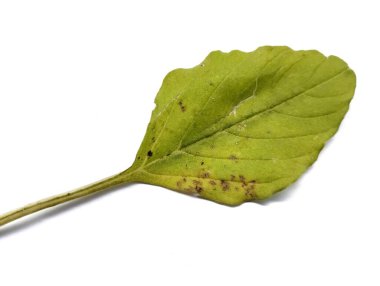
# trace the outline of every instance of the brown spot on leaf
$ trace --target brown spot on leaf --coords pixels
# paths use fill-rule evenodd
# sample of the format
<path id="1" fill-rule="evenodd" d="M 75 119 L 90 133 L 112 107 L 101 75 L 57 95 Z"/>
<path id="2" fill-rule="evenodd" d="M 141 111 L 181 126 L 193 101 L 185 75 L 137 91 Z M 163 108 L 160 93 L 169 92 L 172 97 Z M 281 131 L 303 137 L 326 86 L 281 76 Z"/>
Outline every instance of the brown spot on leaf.
<path id="1" fill-rule="evenodd" d="M 148 158 L 149 157 L 152 157 L 153 153 L 150 149 L 147 153 Z"/>
<path id="2" fill-rule="evenodd" d="M 245 196 L 251 199 L 255 199 L 256 197 L 254 190 L 255 188 L 255 181 L 253 180 L 247 183 L 245 181 L 242 185 L 242 186 L 245 191 Z"/>
<path id="3" fill-rule="evenodd" d="M 197 193 L 201 193 L 203 190 L 203 188 L 197 185 L 195 188 L 195 190 Z"/>
<path id="4" fill-rule="evenodd" d="M 223 180 L 221 180 L 221 186 L 223 191 L 227 191 L 229 188 L 230 187 L 228 182 Z"/>
<path id="5" fill-rule="evenodd" d="M 198 185 L 202 185 L 202 182 L 197 180 L 193 180 L 193 184 L 197 186 Z"/>
<path id="6" fill-rule="evenodd" d="M 214 186 L 216 185 L 216 182 L 212 180 L 210 180 L 209 183 Z"/>
<path id="7" fill-rule="evenodd" d="M 182 101 L 178 101 L 180 102 L 178 103 L 182 112 L 185 112 L 186 111 L 186 107 L 184 106 Z"/>
<path id="8" fill-rule="evenodd" d="M 211 175 L 207 172 L 203 172 L 205 173 L 201 173 L 200 176 L 202 178 L 209 178 L 210 176 Z"/>
<path id="9" fill-rule="evenodd" d="M 204 162 L 202 160 L 201 165 L 204 165 Z"/>
<path id="10" fill-rule="evenodd" d="M 231 175 L 231 181 L 235 181 L 235 178 L 237 178 L 233 175 Z"/>
<path id="11" fill-rule="evenodd" d="M 238 159 L 236 156 L 232 154 L 232 155 L 229 156 L 229 159 L 235 161 Z"/>
<path id="12" fill-rule="evenodd" d="M 254 194 L 253 190 L 246 190 L 245 195 L 250 198 L 253 199 L 257 198 L 256 197 L 255 192 Z"/>

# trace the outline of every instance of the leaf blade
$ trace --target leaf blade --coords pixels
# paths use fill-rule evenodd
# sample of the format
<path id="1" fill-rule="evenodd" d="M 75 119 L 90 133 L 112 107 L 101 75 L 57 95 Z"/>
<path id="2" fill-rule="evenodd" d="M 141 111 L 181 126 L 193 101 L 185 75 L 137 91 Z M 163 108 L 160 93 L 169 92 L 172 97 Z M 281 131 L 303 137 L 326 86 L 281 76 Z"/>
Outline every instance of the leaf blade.
<path id="1" fill-rule="evenodd" d="M 245 201 L 264 199 L 281 190 L 296 180 L 317 158 L 326 141 L 335 134 L 347 110 L 355 88 L 355 75 L 345 62 L 334 56 L 326 57 L 316 51 L 294 51 L 286 47 L 262 47 L 251 53 L 236 51 L 228 53 L 214 52 L 209 55 L 202 64 L 192 69 L 181 69 L 171 72 L 165 79 L 156 99 L 156 108 L 152 114 L 152 118 L 132 169 L 136 174 L 136 180 L 169 188 L 229 205 L 237 205 Z"/>

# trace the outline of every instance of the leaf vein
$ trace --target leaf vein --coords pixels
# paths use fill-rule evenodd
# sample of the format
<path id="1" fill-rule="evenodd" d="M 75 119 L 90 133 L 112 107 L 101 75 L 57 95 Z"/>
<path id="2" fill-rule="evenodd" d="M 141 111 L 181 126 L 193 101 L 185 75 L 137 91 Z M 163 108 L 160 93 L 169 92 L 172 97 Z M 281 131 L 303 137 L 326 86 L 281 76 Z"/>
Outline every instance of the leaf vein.
<path id="1" fill-rule="evenodd" d="M 322 114 L 311 116 L 304 116 L 291 114 L 277 111 L 278 110 L 273 110 L 273 112 L 274 112 L 281 115 L 290 116 L 288 117 L 303 118 L 305 119 L 310 118 L 308 119 L 313 118 L 323 117 L 338 113 L 348 108 L 345 105 L 344 107 L 339 109 L 332 112 L 330 112 Z"/>
<path id="2" fill-rule="evenodd" d="M 318 132 L 305 134 L 299 134 L 291 136 L 274 137 L 270 138 L 258 137 L 249 136 L 235 133 L 228 130 L 225 130 L 224 132 L 235 136 L 249 139 L 262 140 L 275 140 L 288 139 L 292 139 L 297 138 L 310 136 L 314 135 L 318 135 L 324 133 L 326 133 L 333 129 L 335 129 L 339 126 L 335 126 L 328 129 Z"/>
<path id="3" fill-rule="evenodd" d="M 308 153 L 293 157 L 283 158 L 240 158 L 238 157 L 233 159 L 226 157 L 221 157 L 206 155 L 194 154 L 190 152 L 182 150 L 181 151 L 177 151 L 183 153 L 196 157 L 206 158 L 210 159 L 223 160 L 227 160 L 231 161 L 232 160 L 237 161 L 241 160 L 242 161 L 268 161 L 285 160 L 289 160 L 296 159 L 309 156 L 313 153 Z"/>
<path id="4" fill-rule="evenodd" d="M 306 90 L 299 93 L 276 104 L 267 109 L 263 110 L 259 112 L 255 113 L 243 118 L 243 119 L 233 123 L 226 127 L 208 135 L 194 142 L 190 142 L 190 143 L 184 146 L 182 146 L 182 148 L 186 148 L 201 141 L 213 136 L 230 128 L 238 124 L 251 119 L 259 115 L 269 111 L 273 110 L 279 106 L 291 100 L 308 92 L 309 91 L 329 82 L 330 81 L 338 77 L 348 70 L 350 69 L 347 66 L 346 68 L 335 75 L 311 87 Z"/>

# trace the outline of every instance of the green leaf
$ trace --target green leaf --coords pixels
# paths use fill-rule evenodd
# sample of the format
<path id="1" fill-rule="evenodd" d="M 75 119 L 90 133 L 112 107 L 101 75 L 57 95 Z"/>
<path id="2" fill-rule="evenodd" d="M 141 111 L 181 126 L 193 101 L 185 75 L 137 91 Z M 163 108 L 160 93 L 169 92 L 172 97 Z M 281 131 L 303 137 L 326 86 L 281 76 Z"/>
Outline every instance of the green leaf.
<path id="1" fill-rule="evenodd" d="M 177 69 L 167 75 L 155 101 L 156 105 L 145 136 L 133 165 L 124 172 L 78 189 L 41 200 L 0 216 L 0 226 L 4 225 L 30 214 L 119 185 L 132 182 L 142 182 L 161 186 L 228 205 L 236 205 L 249 201 L 265 199 L 294 182 L 317 158 L 326 141 L 336 133 L 353 97 L 356 81 L 354 72 L 340 59 L 334 56 L 326 57 L 316 51 L 294 51 L 287 47 L 273 47 L 267 46 L 250 53 L 235 51 L 229 53 L 213 52 L 199 65 L 190 69 Z"/>
<path id="2" fill-rule="evenodd" d="M 355 89 L 355 74 L 344 61 L 334 56 L 326 57 L 317 51 L 295 51 L 287 47 L 274 47 L 266 46 L 249 53 L 234 51 L 229 53 L 213 52 L 199 65 L 190 69 L 178 69 L 171 72 L 166 76 L 155 100 L 156 106 L 154 110 L 144 139 L 132 167 L 126 171 L 132 180 L 161 186 L 228 205 L 237 205 L 247 201 L 264 199 L 283 189 L 296 180 L 317 158 L 326 141 L 334 135 L 347 111 Z"/>

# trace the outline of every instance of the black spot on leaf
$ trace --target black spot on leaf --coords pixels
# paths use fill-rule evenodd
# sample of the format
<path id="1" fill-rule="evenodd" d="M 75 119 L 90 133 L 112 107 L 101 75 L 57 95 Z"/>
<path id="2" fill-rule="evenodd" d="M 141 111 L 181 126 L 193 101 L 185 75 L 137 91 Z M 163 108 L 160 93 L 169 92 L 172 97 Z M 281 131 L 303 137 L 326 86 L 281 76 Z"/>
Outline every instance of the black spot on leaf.
<path id="1" fill-rule="evenodd" d="M 180 102 L 178 103 L 182 112 L 185 112 L 186 111 L 186 107 L 184 106 L 182 101 L 178 101 Z"/>

